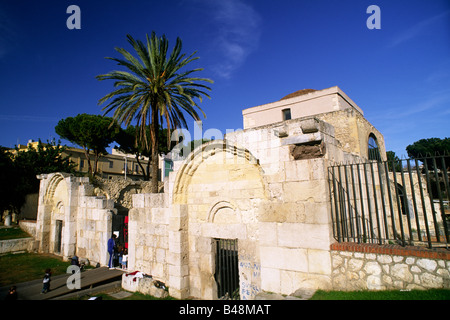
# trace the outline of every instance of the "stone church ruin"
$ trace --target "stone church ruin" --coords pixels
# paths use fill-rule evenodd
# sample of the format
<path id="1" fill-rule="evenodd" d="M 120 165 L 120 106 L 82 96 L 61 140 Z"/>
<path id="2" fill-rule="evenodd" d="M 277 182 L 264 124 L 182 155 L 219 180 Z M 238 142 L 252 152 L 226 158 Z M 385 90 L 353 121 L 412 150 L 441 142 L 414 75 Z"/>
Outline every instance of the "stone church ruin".
<path id="1" fill-rule="evenodd" d="M 107 265 L 107 242 L 113 231 L 113 220 L 120 214 L 127 217 L 128 270 L 146 273 L 166 285 L 171 296 L 181 299 L 192 297 L 203 299 L 218 299 L 225 295 L 242 299 L 254 299 L 259 293 L 268 292 L 289 295 L 302 288 L 348 290 L 356 288 L 367 289 L 395 288 L 401 282 L 394 277 L 389 286 L 380 266 L 374 276 L 374 266 L 364 269 L 367 262 L 361 263 L 357 271 L 349 269 L 350 263 L 343 264 L 349 255 L 341 255 L 333 249 L 337 242 L 389 244 L 390 238 L 375 237 L 371 240 L 364 233 L 354 237 L 350 230 L 353 221 L 375 221 L 381 211 L 393 209 L 390 218 L 398 216 L 397 203 L 381 208 L 382 198 L 394 194 L 404 185 L 404 198 L 426 191 L 426 182 L 413 190 L 402 182 L 400 175 L 391 173 L 377 163 L 386 163 L 386 154 L 383 136 L 364 118 L 362 110 L 338 86 L 322 90 L 302 90 L 275 102 L 243 110 L 244 130 L 226 134 L 223 140 L 215 140 L 199 146 L 182 160 L 173 159 L 174 165 L 161 193 L 147 193 L 145 185 L 123 185 L 117 188 L 95 185 L 88 179 L 56 173 L 41 176 L 36 237 L 39 251 L 54 253 L 66 257 L 75 254 L 92 262 Z M 377 171 L 367 171 L 383 183 L 353 182 L 355 188 L 345 186 L 345 178 L 367 172 L 333 168 L 340 164 L 364 164 L 377 165 Z M 436 286 L 449 286 L 448 253 L 444 253 L 431 271 Z M 370 259 L 363 250 L 359 255 L 352 252 L 354 259 Z M 417 185 L 421 182 L 420 172 L 410 179 Z M 425 196 L 424 211 L 433 203 Z M 373 223 L 384 232 L 386 225 Z M 433 217 L 422 213 L 418 219 L 429 218 Z M 415 206 L 422 208 L 417 195 Z M 423 281 L 414 286 L 428 287 Z M 360 187 L 371 192 L 359 193 Z M 359 216 L 364 207 L 365 217 Z M 409 284 L 404 280 L 402 290 Z M 378 209 L 373 206 L 377 198 Z M 400 179 L 394 184 L 394 176 Z M 339 220 L 345 216 L 345 224 Z M 373 228 L 375 235 L 380 229 Z"/>

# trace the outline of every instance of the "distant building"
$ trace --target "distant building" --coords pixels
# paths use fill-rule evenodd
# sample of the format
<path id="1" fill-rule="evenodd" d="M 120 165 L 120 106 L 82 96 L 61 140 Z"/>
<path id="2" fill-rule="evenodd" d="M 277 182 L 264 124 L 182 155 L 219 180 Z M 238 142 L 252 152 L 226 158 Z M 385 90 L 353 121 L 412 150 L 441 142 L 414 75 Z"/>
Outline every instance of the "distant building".
<path id="1" fill-rule="evenodd" d="M 111 179 L 114 177 L 125 177 L 132 180 L 141 180 L 143 172 L 137 160 L 135 155 L 123 153 L 115 149 L 112 149 L 112 153 L 100 156 L 98 163 L 98 176 L 107 179 Z M 63 153 L 64 156 L 68 156 L 72 162 L 76 164 L 75 170 L 83 173 L 87 173 L 89 168 L 85 154 L 83 149 L 71 147 L 68 147 Z M 161 173 L 163 170 L 165 173 L 163 177 L 168 175 L 168 168 L 170 168 L 170 162 L 166 165 L 164 158 L 160 156 L 160 171 L 158 179 L 162 182 Z M 19 151 L 25 151 L 30 146 L 37 149 L 38 141 L 29 140 L 27 145 L 18 145 Z M 139 161 L 146 170 L 149 159 L 148 157 L 142 157 Z M 93 167 L 94 163 L 93 159 L 94 155 L 91 151 L 91 164 Z"/>
<path id="2" fill-rule="evenodd" d="M 364 114 L 361 108 L 344 93 L 338 86 L 333 87 L 321 90 L 307 89 L 299 90 L 284 97 L 278 101 L 242 110 L 244 130 L 273 124 L 285 121 L 294 121 L 295 119 L 312 117 L 326 122 L 334 126 L 336 138 L 341 142 L 343 151 L 357 155 L 369 160 L 386 160 L 386 154 L 383 135 L 364 118 Z"/>

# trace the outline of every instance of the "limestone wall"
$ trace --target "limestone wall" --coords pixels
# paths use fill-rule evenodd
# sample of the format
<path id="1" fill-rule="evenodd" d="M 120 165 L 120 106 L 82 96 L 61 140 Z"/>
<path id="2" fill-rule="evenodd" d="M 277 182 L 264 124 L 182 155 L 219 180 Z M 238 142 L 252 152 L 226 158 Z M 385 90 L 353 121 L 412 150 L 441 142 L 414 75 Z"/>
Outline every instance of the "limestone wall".
<path id="1" fill-rule="evenodd" d="M 87 258 L 93 264 L 107 265 L 108 260 L 107 247 L 107 242 L 111 234 L 112 214 L 115 214 L 114 201 L 103 196 L 98 197 L 94 195 L 94 186 L 89 183 L 89 178 L 74 176 L 62 173 L 54 173 L 38 176 L 41 180 L 40 187 L 38 213 L 36 224 L 36 237 L 39 252 L 52 253 L 59 255 L 66 259 L 76 254 L 81 258 Z"/>
<path id="2" fill-rule="evenodd" d="M 36 221 L 30 220 L 20 220 L 19 223 L 20 228 L 29 234 L 33 237 L 35 237 L 36 233 Z"/>
<path id="3" fill-rule="evenodd" d="M 314 118 L 290 120 L 278 126 L 269 126 L 246 130 L 239 135 L 227 135 L 226 138 L 240 143 L 256 157 L 263 173 L 266 191 L 268 195 L 267 199 L 258 204 L 257 214 L 258 244 L 261 285 L 257 290 L 289 294 L 293 293 L 299 288 L 327 289 L 331 287 L 331 261 L 329 253 L 329 246 L 332 241 L 327 174 L 327 167 L 330 162 L 347 160 L 353 157 L 342 152 L 339 142 L 334 138 L 334 128 L 329 125 Z M 307 150 L 293 150 L 294 146 L 298 148 L 309 146 Z M 309 151 L 317 145 L 312 157 Z"/>
<path id="4" fill-rule="evenodd" d="M 369 135 L 373 134 L 377 139 L 379 150 L 382 160 L 386 160 L 386 153 L 384 139 L 383 135 L 363 117 L 363 115 L 354 109 L 347 109 L 316 115 L 317 118 L 330 124 L 334 127 L 336 139 L 340 142 L 340 146 L 344 152 L 358 155 L 368 160 L 368 145 Z"/>
<path id="5" fill-rule="evenodd" d="M 217 299 L 215 238 L 237 240 L 239 265 L 238 270 L 240 299 L 252 299 L 262 291 L 290 294 L 301 288 L 330 289 L 332 270 L 329 248 L 332 241 L 327 173 L 329 163 L 354 159 L 354 155 L 343 152 L 339 141 L 335 139 L 333 126 L 314 118 L 292 120 L 277 126 L 265 126 L 228 134 L 224 141 L 213 141 L 198 148 L 183 161 L 175 163 L 175 169 L 166 181 L 163 194 L 133 194 L 133 207 L 129 214 L 129 266 L 131 270 L 139 270 L 167 284 L 172 296 L 183 299 L 189 296 L 207 299 Z"/>
<path id="6" fill-rule="evenodd" d="M 29 250 L 33 248 L 34 240 L 31 236 L 27 238 L 23 238 L 6 240 L 1 240 L 0 243 L 0 254 L 3 254 L 16 252 L 21 251 L 25 251 Z"/>
<path id="7" fill-rule="evenodd" d="M 128 260 L 128 266 L 130 270 L 138 270 L 147 274 L 152 275 L 153 278 L 164 282 L 168 282 L 168 265 L 167 263 L 169 255 L 168 251 L 169 245 L 168 233 L 169 213 L 166 194 L 162 193 L 158 194 L 137 194 L 133 195 L 133 209 L 129 211 L 128 240 L 129 253 Z"/>
<path id="8" fill-rule="evenodd" d="M 40 252 L 46 252 L 58 254 L 67 257 L 75 253 L 76 239 L 75 233 L 76 231 L 75 222 L 77 218 L 78 204 L 78 189 L 79 185 L 88 181 L 88 180 L 61 173 L 54 173 L 50 174 L 44 174 L 37 177 L 41 180 L 40 187 L 38 211 L 36 225 L 36 238 Z M 60 239 L 61 246 L 57 246 Z"/>
<path id="9" fill-rule="evenodd" d="M 239 272 L 241 288 L 249 287 L 260 288 L 260 275 L 253 276 L 253 271 L 245 269 L 245 265 L 259 265 L 259 253 L 257 246 L 259 231 L 258 214 L 263 203 L 267 198 L 259 166 L 247 161 L 242 161 L 234 154 L 217 150 L 214 155 L 208 156 L 198 167 L 190 182 L 187 192 L 188 227 L 190 294 L 197 297 L 216 298 L 215 271 L 215 249 L 213 239 L 238 239 L 238 253 L 241 259 L 241 266 Z"/>
<path id="10" fill-rule="evenodd" d="M 102 265 L 107 265 L 109 257 L 107 251 L 107 241 L 111 236 L 112 216 L 114 213 L 114 201 L 103 197 L 89 196 L 81 196 L 77 214 L 76 225 L 76 254 L 80 257 L 89 259 L 90 263 L 93 264 L 99 263 Z"/>
<path id="11" fill-rule="evenodd" d="M 406 248 L 397 246 L 360 245 L 344 243 L 333 245 L 331 253 L 333 270 L 332 277 L 334 290 L 405 290 L 439 288 L 450 288 L 450 253 L 443 251 L 433 251 L 428 249 Z"/>

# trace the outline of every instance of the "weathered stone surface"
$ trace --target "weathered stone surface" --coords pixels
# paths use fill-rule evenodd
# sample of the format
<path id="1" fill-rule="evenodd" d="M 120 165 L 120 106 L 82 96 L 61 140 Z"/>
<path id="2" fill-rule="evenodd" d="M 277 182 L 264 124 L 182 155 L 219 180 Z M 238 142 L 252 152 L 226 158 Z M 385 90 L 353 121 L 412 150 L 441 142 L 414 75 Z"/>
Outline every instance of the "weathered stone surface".
<path id="1" fill-rule="evenodd" d="M 315 294 L 316 290 L 314 289 L 297 289 L 295 292 L 290 295 L 291 296 L 299 298 L 303 300 L 307 300 L 309 299 Z M 287 300 L 287 297 L 286 298 Z"/>
<path id="2" fill-rule="evenodd" d="M 427 259 L 419 259 L 417 263 L 418 266 L 423 268 L 431 272 L 435 270 L 437 266 L 437 262 L 435 260 Z"/>
<path id="3" fill-rule="evenodd" d="M 441 288 L 450 286 L 449 277 L 450 271 L 445 269 L 445 261 L 415 257 L 393 256 L 381 254 L 366 254 L 362 255 L 358 252 L 338 251 L 333 251 L 331 255 L 332 263 L 332 279 L 334 290 L 361 290 L 408 289 Z M 441 264 L 444 268 L 440 268 Z"/>
<path id="4" fill-rule="evenodd" d="M 299 160 L 319 158 L 324 156 L 326 151 L 325 144 L 323 141 L 316 141 L 312 142 L 295 145 L 290 147 L 290 152 L 294 160 Z"/>
<path id="5" fill-rule="evenodd" d="M 263 292 L 256 295 L 254 300 L 283 300 L 285 299 L 282 295 L 274 293 L 267 292 Z"/>
<path id="6" fill-rule="evenodd" d="M 392 276 L 398 278 L 403 281 L 409 282 L 413 280 L 413 276 L 411 272 L 410 271 L 408 266 L 404 264 L 397 264 L 391 267 L 391 272 Z"/>

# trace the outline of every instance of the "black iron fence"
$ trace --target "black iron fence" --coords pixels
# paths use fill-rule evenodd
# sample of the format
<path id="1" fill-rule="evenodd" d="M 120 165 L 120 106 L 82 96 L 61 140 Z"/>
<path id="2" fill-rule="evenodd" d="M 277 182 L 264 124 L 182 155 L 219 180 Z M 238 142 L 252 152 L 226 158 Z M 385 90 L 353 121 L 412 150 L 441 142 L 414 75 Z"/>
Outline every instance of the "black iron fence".
<path id="1" fill-rule="evenodd" d="M 450 211 L 449 204 L 450 197 L 449 178 L 450 156 L 438 156 L 419 159 L 404 159 L 396 161 L 372 161 L 365 163 L 342 164 L 329 167 L 329 182 L 334 238 L 340 242 L 348 242 L 411 245 L 426 246 L 430 248 L 439 247 L 449 248 Z"/>

